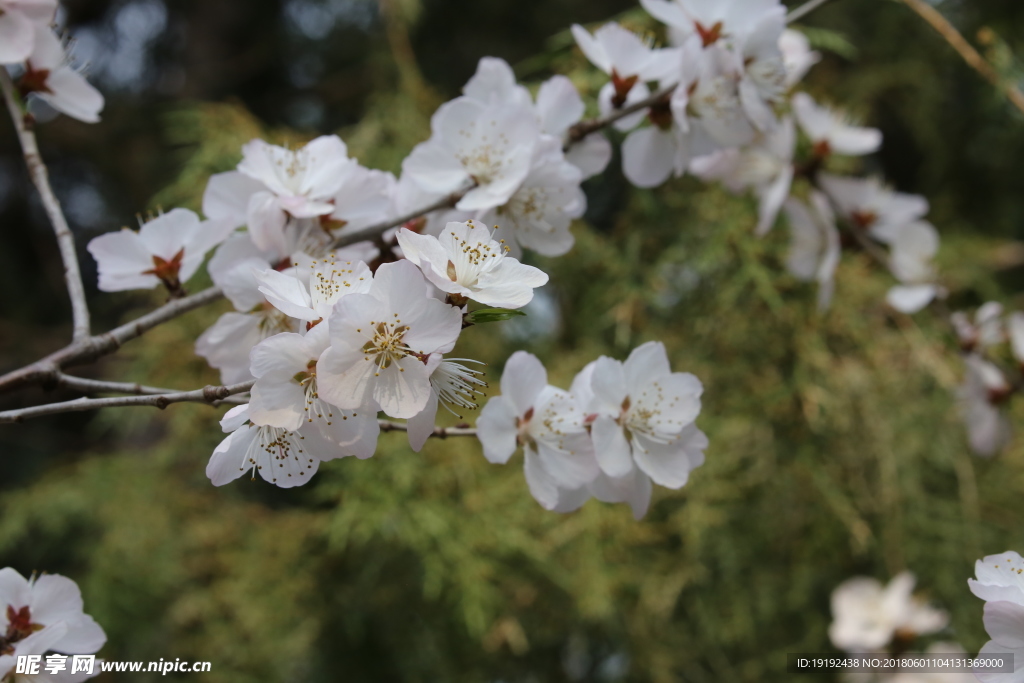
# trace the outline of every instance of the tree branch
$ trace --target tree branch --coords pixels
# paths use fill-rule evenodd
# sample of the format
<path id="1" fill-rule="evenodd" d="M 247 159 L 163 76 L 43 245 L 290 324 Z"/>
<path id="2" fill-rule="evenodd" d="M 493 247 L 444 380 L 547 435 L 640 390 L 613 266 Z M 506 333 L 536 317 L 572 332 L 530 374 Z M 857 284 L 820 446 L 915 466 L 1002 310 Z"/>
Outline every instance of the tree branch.
<path id="1" fill-rule="evenodd" d="M 645 99 L 619 109 L 605 117 L 580 122 L 572 126 L 569 130 L 564 148 L 566 150 L 589 135 L 610 126 L 621 119 L 641 110 L 661 104 L 667 104 L 671 95 L 677 86 L 671 86 Z"/>
<path id="2" fill-rule="evenodd" d="M 141 335 L 156 326 L 220 298 L 224 295 L 218 287 L 212 287 L 190 296 L 174 300 L 135 320 L 103 334 L 91 336 L 69 345 L 32 364 L 0 376 L 0 391 L 7 391 L 27 383 L 55 384 L 58 380 L 60 371 L 69 366 L 87 363 L 114 352 L 124 343 Z"/>
<path id="3" fill-rule="evenodd" d="M 249 391 L 255 382 L 249 382 L 227 386 L 209 386 L 197 390 L 162 394 L 103 398 L 82 398 L 69 401 L 0 412 L 0 424 L 21 422 L 27 419 L 71 412 L 77 412 L 109 407 L 151 406 L 162 409 L 171 404 L 185 402 L 205 403 L 218 406 L 231 396 Z"/>
<path id="4" fill-rule="evenodd" d="M 0 88 L 14 124 L 31 178 L 39 193 L 45 210 L 55 233 L 64 268 L 65 279 L 71 303 L 73 319 L 73 341 L 82 341 L 90 335 L 90 316 L 76 252 L 74 237 L 68 225 L 57 198 L 50 185 L 46 166 L 39 152 L 37 141 L 33 130 L 31 117 L 23 112 L 15 91 L 14 83 L 5 69 L 0 68 Z"/>
<path id="5" fill-rule="evenodd" d="M 939 11 L 923 0 L 902 0 L 905 4 L 928 23 L 957 51 L 967 64 L 981 75 L 1004 94 L 1011 103 L 1022 112 L 1024 112 L 1024 93 L 1013 84 L 1003 79 L 996 70 L 963 36 Z"/>
<path id="6" fill-rule="evenodd" d="M 477 429 L 475 428 L 458 426 L 446 428 L 436 427 L 433 431 L 430 436 L 436 438 L 442 438 L 468 436 L 477 436 Z M 378 421 L 381 432 L 399 431 L 404 432 L 408 431 L 408 426 L 404 423 L 398 423 L 385 420 Z"/>
<path id="7" fill-rule="evenodd" d="M 464 189 L 454 192 L 439 199 L 427 206 L 398 217 L 390 218 L 352 232 L 342 234 L 333 242 L 333 247 L 337 248 L 363 241 L 375 239 L 390 229 L 400 227 L 435 210 L 454 207 L 476 184 L 474 183 Z"/>
<path id="8" fill-rule="evenodd" d="M 792 23 L 796 21 L 828 2 L 830 0 L 809 0 L 809 1 L 793 10 L 787 14 L 786 21 L 788 23 Z"/>
<path id="9" fill-rule="evenodd" d="M 176 389 L 148 386 L 135 383 L 113 382 L 83 378 L 62 373 L 58 373 L 56 387 L 66 388 L 86 394 L 98 394 L 111 393 L 137 395 L 157 395 L 178 393 Z M 237 405 L 245 403 L 248 399 L 232 396 L 221 401 L 221 403 Z"/>

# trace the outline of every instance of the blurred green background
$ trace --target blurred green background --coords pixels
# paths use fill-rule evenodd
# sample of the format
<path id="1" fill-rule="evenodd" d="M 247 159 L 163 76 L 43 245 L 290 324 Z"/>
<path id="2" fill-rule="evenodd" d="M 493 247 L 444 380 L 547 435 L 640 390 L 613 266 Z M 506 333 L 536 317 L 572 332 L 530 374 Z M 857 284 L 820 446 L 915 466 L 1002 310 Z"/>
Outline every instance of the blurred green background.
<path id="1" fill-rule="evenodd" d="M 962 372 L 947 328 L 934 313 L 900 317 L 883 305 L 890 279 L 856 251 L 843 257 L 833 309 L 819 316 L 813 289 L 784 274 L 785 227 L 760 241 L 753 238 L 754 204 L 686 178 L 649 192 L 629 188 L 614 161 L 607 174 L 587 183 L 590 207 L 568 258 L 533 260 L 553 276 L 527 324 L 470 328 L 460 341 L 459 354 L 487 361 L 494 386 L 510 352 L 523 347 L 547 360 L 553 383 L 567 387 L 576 371 L 602 353 L 621 358 L 644 340 L 664 340 L 676 369 L 695 372 L 707 387 L 700 425 L 712 439 L 705 463 L 681 492 L 658 489 L 648 518 L 637 524 L 626 507 L 593 502 L 568 517 L 545 512 L 528 495 L 518 457 L 505 467 L 491 466 L 473 440 L 434 441 L 414 455 L 401 434 L 384 435 L 375 458 L 327 463 L 308 487 L 285 491 L 245 479 L 215 490 L 204 476 L 205 463 L 220 438 L 218 410 L 192 405 L 68 415 L 0 428 L 0 566 L 62 573 L 81 583 L 87 607 L 110 635 L 102 656 L 114 660 L 212 660 L 208 682 L 339 681 L 812 681 L 785 674 L 786 652 L 828 652 L 829 592 L 856 573 L 887 579 L 902 569 L 913 570 L 925 595 L 953 615 L 946 637 L 975 652 L 985 640 L 980 602 L 966 590 L 974 559 L 1011 548 L 1023 551 L 1024 447 L 1020 439 L 991 461 L 970 456 L 950 392 Z M 281 143 L 338 131 L 362 164 L 395 171 L 412 146 L 427 137 L 433 108 L 456 94 L 483 55 L 503 56 L 530 85 L 564 72 L 592 97 L 603 81 L 572 46 L 567 26 L 618 17 L 635 29 L 655 30 L 630 0 L 74 0 L 61 12 L 108 103 L 102 124 L 90 127 L 62 117 L 40 127 L 41 146 L 79 242 L 97 327 L 109 327 L 161 302 L 160 294 L 99 295 L 85 242 L 159 207 L 197 207 L 208 175 L 236 165 L 241 144 L 256 135 Z M 1019 307 L 1024 262 L 1024 120 L 915 15 L 893 0 L 834 0 L 801 22 L 825 58 L 808 76 L 806 88 L 885 131 L 885 150 L 859 166 L 929 198 L 944 242 L 940 259 L 954 310 L 996 299 Z M 16 367 L 63 345 L 71 335 L 57 250 L 7 124 L 0 124 L 0 371 Z M 191 350 L 195 337 L 226 308 L 224 303 L 156 329 L 83 374 L 191 389 L 218 379 Z M 945 0 L 934 3 L 1015 83 L 1023 78 L 1013 54 L 1024 55 L 1024 4 L 1014 0 Z M 72 396 L 33 390 L 0 397 L 0 409 Z"/>

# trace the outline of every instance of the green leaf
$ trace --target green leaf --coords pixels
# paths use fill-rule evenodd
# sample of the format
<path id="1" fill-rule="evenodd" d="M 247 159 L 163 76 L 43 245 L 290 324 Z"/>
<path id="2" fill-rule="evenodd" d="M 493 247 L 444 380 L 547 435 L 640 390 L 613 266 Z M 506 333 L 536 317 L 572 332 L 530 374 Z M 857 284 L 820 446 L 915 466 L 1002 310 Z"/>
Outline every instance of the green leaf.
<path id="1" fill-rule="evenodd" d="M 498 308 L 486 308 L 470 312 L 465 319 L 465 323 L 478 324 L 508 320 L 517 316 L 525 316 L 526 314 L 519 310 L 514 310 Z"/>

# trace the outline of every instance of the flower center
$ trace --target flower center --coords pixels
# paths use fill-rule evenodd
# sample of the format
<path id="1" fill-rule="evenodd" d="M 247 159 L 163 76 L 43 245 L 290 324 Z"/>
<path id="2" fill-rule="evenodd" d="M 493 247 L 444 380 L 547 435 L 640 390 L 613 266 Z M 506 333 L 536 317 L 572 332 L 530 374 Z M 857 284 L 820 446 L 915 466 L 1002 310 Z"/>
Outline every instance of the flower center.
<path id="1" fill-rule="evenodd" d="M 375 327 L 373 339 L 365 344 L 362 350 L 366 354 L 366 360 L 373 360 L 380 370 L 388 368 L 394 362 L 414 353 L 403 341 L 405 334 L 410 328 L 406 325 L 402 325 L 395 313 L 395 322 L 371 322 Z"/>
<path id="2" fill-rule="evenodd" d="M 24 606 L 17 610 L 9 604 L 6 611 L 8 622 L 7 630 L 0 638 L 0 656 L 10 655 L 15 652 L 14 643 L 23 640 L 33 633 L 42 630 L 45 626 L 32 623 L 29 606 Z"/>
<path id="3" fill-rule="evenodd" d="M 699 22 L 695 22 L 695 28 L 701 39 L 705 48 L 715 43 L 722 37 L 723 31 L 723 25 L 720 20 L 708 29 Z"/>

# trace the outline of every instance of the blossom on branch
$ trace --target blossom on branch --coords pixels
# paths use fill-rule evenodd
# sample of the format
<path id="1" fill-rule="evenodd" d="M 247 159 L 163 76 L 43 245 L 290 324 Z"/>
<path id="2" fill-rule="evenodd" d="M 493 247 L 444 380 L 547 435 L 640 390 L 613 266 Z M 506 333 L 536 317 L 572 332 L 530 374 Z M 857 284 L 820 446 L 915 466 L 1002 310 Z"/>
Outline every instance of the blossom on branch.
<path id="1" fill-rule="evenodd" d="M 466 211 L 484 211 L 506 203 L 525 178 L 529 170 L 534 148 L 540 135 L 537 119 L 525 103 L 515 106 L 494 101 L 489 104 L 464 96 L 442 105 L 432 118 L 432 138 L 416 147 L 403 163 L 403 174 L 409 175 L 424 191 L 441 195 L 473 187 L 456 203 L 456 208 Z"/>
<path id="2" fill-rule="evenodd" d="M 501 395 L 490 398 L 477 420 L 478 433 L 486 458 L 494 464 L 505 464 L 520 446 L 524 452 L 524 472 L 531 494 L 546 510 L 558 510 L 562 490 L 576 490 L 594 480 L 600 471 L 584 424 L 582 413 L 569 393 L 547 384 L 547 372 L 536 357 L 519 350 L 508 359 L 501 380 Z"/>
<path id="3" fill-rule="evenodd" d="M 317 426 L 304 424 L 296 431 L 270 426 L 259 426 L 250 421 L 249 404 L 234 407 L 226 413 L 220 424 L 228 436 L 215 448 L 205 472 L 214 486 L 226 485 L 250 471 L 254 480 L 257 472 L 266 481 L 282 488 L 289 488 L 305 484 L 317 472 L 321 459 L 320 455 L 334 452 L 338 448 L 323 438 Z"/>
<path id="4" fill-rule="evenodd" d="M 670 48 L 656 50 L 639 36 L 616 23 L 607 23 L 592 34 L 578 24 L 572 25 L 572 34 L 582 52 L 592 63 L 611 77 L 611 81 L 604 85 L 598 94 L 598 103 L 602 116 L 607 116 L 617 110 L 645 99 L 651 95 L 647 83 L 664 79 L 675 67 L 678 57 L 678 50 Z M 625 117 L 613 124 L 618 130 L 627 131 L 637 126 L 643 119 L 643 111 Z"/>
<path id="5" fill-rule="evenodd" d="M 792 197 L 786 202 L 785 209 L 792 236 L 785 263 L 788 271 L 802 281 L 816 281 L 818 285 L 818 308 L 823 311 L 830 305 L 834 289 L 834 275 L 841 256 L 840 238 L 835 222 L 835 218 L 826 198 L 821 193 L 813 192 L 808 205 Z"/>
<path id="6" fill-rule="evenodd" d="M 935 228 L 927 221 L 919 220 L 908 224 L 899 229 L 891 244 L 891 268 L 893 273 L 902 284 L 893 287 L 887 294 L 887 300 L 890 305 L 904 313 L 915 313 L 926 306 L 944 291 L 935 283 L 936 273 L 932 261 L 939 249 L 939 237 Z"/>
<path id="7" fill-rule="evenodd" d="M 464 223 L 450 222 L 439 237 L 420 235 L 405 229 L 398 231 L 398 241 L 407 259 L 419 266 L 427 280 L 449 296 L 449 300 L 460 306 L 470 299 L 488 306 L 515 309 L 525 306 L 533 297 L 533 289 L 547 283 L 549 277 L 537 268 L 523 264 L 508 255 L 509 249 L 503 242 L 493 239 L 491 230 L 485 225 L 471 220 Z"/>
<path id="8" fill-rule="evenodd" d="M 104 99 L 101 93 L 88 83 L 84 76 L 70 64 L 70 58 L 61 41 L 47 25 L 37 24 L 34 29 L 35 37 L 32 51 L 25 64 L 25 70 L 17 84 L 23 96 L 30 94 L 41 99 L 55 109 L 67 115 L 87 123 L 99 122 L 99 112 L 103 109 Z"/>
<path id="9" fill-rule="evenodd" d="M 180 293 L 182 284 L 192 277 L 201 265 L 206 253 L 215 246 L 224 241 L 234 228 L 231 224 L 223 221 L 201 221 L 193 211 L 178 208 L 145 222 L 138 232 L 125 228 L 120 231 L 105 234 L 91 240 L 87 248 L 97 262 L 99 273 L 99 290 L 109 292 L 152 288 L 162 283 L 173 293 Z"/>
<path id="10" fill-rule="evenodd" d="M 982 456 L 992 456 L 1007 445 L 1012 435 L 1010 423 L 1001 407 L 1012 394 L 1013 390 L 1000 369 L 994 364 L 975 354 L 969 354 L 965 357 L 966 377 L 962 385 L 956 391 L 961 417 L 967 429 L 969 444 L 974 452 Z"/>
<path id="11" fill-rule="evenodd" d="M 896 192 L 885 186 L 876 178 L 850 178 L 821 173 L 817 176 L 821 187 L 833 202 L 840 216 L 849 223 L 851 227 L 865 232 L 874 239 L 885 244 L 891 244 L 905 226 L 922 218 L 928 212 L 929 204 L 925 197 Z"/>
<path id="12" fill-rule="evenodd" d="M 65 654 L 94 654 L 107 642 L 103 629 L 85 612 L 81 592 L 74 582 L 64 576 L 44 574 L 27 579 L 14 569 L 9 567 L 0 570 L 0 679 L 5 680 L 15 669 L 17 657 L 25 655 L 41 655 L 49 651 Z M 69 673 L 57 679 L 69 683 L 88 679 L 91 675 L 77 675 L 73 677 Z M 14 680 L 18 681 L 34 679 L 17 675 Z"/>
<path id="13" fill-rule="evenodd" d="M 58 0 L 0 0 L 0 65 L 21 63 L 28 59 L 36 47 L 37 27 L 49 31 L 48 27 L 54 17 L 58 4 Z"/>
<path id="14" fill-rule="evenodd" d="M 420 271 L 408 260 L 379 266 L 368 293 L 349 294 L 338 301 L 329 319 L 330 345 L 317 362 L 319 396 L 332 404 L 347 410 L 365 410 L 374 404 L 393 418 L 410 418 L 424 409 L 430 396 L 430 382 L 426 364 L 431 354 L 448 352 L 453 348 L 461 330 L 462 316 L 459 309 L 432 298 L 430 288 Z"/>
<path id="15" fill-rule="evenodd" d="M 792 99 L 793 111 L 801 127 L 813 144 L 815 153 L 819 156 L 824 157 L 832 153 L 857 156 L 873 153 L 881 147 L 882 135 L 878 129 L 853 126 L 843 115 L 831 109 L 818 105 L 807 93 L 795 93 Z"/>

